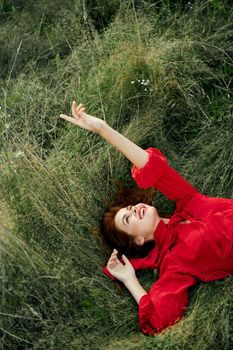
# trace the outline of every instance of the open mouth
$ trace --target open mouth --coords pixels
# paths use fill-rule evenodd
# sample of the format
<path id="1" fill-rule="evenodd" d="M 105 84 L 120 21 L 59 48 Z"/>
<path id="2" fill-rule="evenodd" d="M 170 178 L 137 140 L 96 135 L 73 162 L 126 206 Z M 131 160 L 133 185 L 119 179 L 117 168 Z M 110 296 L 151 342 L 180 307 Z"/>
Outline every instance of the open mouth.
<path id="1" fill-rule="evenodd" d="M 138 215 L 140 219 L 140 220 L 144 217 L 145 213 L 145 208 L 144 207 L 140 207 L 138 210 Z"/>

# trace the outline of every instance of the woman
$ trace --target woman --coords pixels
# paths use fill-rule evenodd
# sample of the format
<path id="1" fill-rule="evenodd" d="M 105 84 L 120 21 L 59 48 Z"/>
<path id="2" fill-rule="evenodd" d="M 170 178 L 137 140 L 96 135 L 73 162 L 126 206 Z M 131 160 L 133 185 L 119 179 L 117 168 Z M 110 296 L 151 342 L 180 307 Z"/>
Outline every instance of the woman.
<path id="1" fill-rule="evenodd" d="M 97 133 L 118 149 L 122 153 L 133 163 L 132 175 L 139 187 L 146 189 L 152 186 L 162 192 L 171 200 L 176 200 L 176 210 L 170 219 L 160 217 L 155 207 L 142 203 L 121 208 L 105 215 L 105 234 L 111 242 L 126 239 L 129 245 L 142 246 L 148 242 L 155 241 L 155 246 L 145 258 L 128 259 L 124 254 L 119 260 L 117 249 L 113 250 L 104 271 L 110 278 L 120 280 L 130 292 L 138 304 L 140 327 L 143 333 L 154 335 L 181 319 L 188 302 L 188 288 L 196 284 L 198 280 L 205 282 L 221 279 L 233 273 L 233 200 L 229 199 L 209 197 L 200 193 L 169 165 L 164 155 L 157 148 L 142 149 L 110 127 L 106 122 L 85 113 L 85 107 L 81 104 L 77 105 L 73 101 L 72 110 L 73 118 L 62 114 L 60 117 L 83 128 Z M 159 278 L 148 292 L 141 286 L 135 274 L 135 270 L 144 268 L 159 269 Z M 112 215 L 112 221 L 109 225 L 109 215 Z"/>

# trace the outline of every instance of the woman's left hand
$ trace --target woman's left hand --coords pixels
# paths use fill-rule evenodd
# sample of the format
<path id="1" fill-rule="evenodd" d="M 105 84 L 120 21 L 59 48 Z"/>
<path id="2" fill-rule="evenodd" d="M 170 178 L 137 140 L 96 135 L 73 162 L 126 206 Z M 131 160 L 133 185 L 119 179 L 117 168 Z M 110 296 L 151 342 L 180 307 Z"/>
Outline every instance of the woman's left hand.
<path id="1" fill-rule="evenodd" d="M 107 268 L 108 270 L 112 275 L 112 276 L 116 278 L 122 282 L 125 283 L 129 280 L 136 277 L 135 270 L 130 262 L 125 255 L 122 255 L 122 259 L 125 264 L 125 265 L 118 259 L 117 254 L 118 253 L 116 249 L 114 249 L 107 264 Z"/>

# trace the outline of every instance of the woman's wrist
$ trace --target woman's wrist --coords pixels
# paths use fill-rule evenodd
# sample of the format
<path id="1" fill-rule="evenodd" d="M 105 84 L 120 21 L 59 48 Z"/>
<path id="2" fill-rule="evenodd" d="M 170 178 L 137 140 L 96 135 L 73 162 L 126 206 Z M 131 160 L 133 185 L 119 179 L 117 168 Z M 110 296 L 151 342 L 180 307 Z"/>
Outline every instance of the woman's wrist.
<path id="1" fill-rule="evenodd" d="M 99 126 L 97 131 L 96 131 L 100 136 L 104 138 L 104 134 L 108 126 L 107 122 L 103 120 L 101 120 L 101 122 Z"/>
<path id="2" fill-rule="evenodd" d="M 143 288 L 139 282 L 136 276 L 136 275 L 131 277 L 124 282 L 125 286 L 129 291 L 132 295 L 138 304 L 139 304 L 141 297 L 148 294 Z"/>
<path id="3" fill-rule="evenodd" d="M 124 281 L 123 282 L 126 287 L 127 287 L 127 285 L 129 286 L 136 283 L 138 280 L 136 274 L 135 274 L 131 276 Z"/>

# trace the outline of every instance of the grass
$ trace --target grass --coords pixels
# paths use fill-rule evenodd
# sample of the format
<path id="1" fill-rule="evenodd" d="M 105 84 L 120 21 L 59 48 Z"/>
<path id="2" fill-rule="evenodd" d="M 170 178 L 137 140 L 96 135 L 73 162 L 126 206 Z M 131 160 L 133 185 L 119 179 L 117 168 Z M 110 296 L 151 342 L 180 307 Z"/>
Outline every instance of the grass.
<path id="1" fill-rule="evenodd" d="M 137 306 L 127 290 L 120 290 L 102 274 L 102 268 L 109 255 L 109 249 L 103 245 L 98 235 L 98 227 L 106 200 L 113 198 L 116 189 L 114 180 L 119 178 L 132 186 L 129 162 L 97 136 L 64 123 L 58 116 L 61 112 L 70 113 L 70 104 L 73 98 L 86 104 L 88 112 L 100 117 L 142 147 L 156 146 L 166 154 L 171 164 L 201 191 L 212 196 L 232 197 L 232 65 L 232 19 L 229 3 L 198 1 L 189 6 L 185 3 L 161 2 L 112 2 L 111 21 L 106 20 L 110 5 L 103 2 L 96 4 L 97 18 L 89 2 L 67 2 L 67 7 L 54 14 L 52 1 L 43 2 L 40 12 L 31 11 L 32 20 L 28 20 L 30 4 L 14 10 L 5 4 L 3 10 L 10 16 L 3 18 L 1 25 L 1 40 L 4 44 L 1 59 L 7 56 L 1 80 L 0 140 L 1 152 L 0 164 L 1 214 L 1 345 L 2 349 L 137 349 L 231 349 L 233 344 L 232 321 L 232 277 L 212 283 L 198 285 L 190 291 L 190 302 L 183 321 L 154 338 L 144 337 L 138 329 Z M 145 289 L 149 289 L 155 278 L 152 271 L 139 271 L 138 276 Z M 155 205 L 163 211 L 171 210 L 173 206 L 160 194 L 155 199 Z M 87 6 L 86 16 L 76 11 L 82 4 Z M 142 79 L 150 81 L 147 86 L 141 84 Z M 28 51 L 23 51 L 27 42 Z"/>

